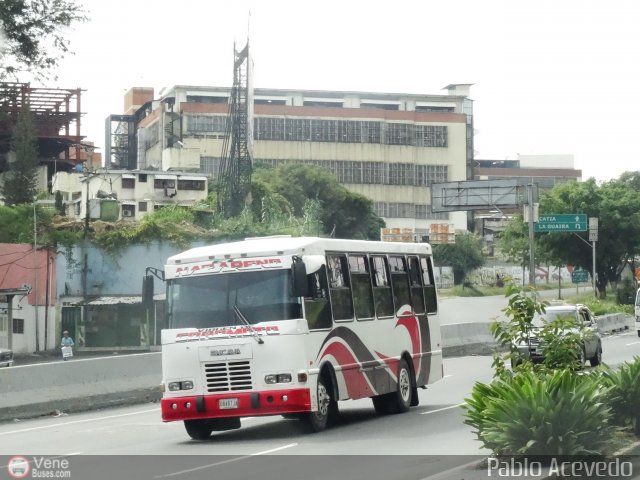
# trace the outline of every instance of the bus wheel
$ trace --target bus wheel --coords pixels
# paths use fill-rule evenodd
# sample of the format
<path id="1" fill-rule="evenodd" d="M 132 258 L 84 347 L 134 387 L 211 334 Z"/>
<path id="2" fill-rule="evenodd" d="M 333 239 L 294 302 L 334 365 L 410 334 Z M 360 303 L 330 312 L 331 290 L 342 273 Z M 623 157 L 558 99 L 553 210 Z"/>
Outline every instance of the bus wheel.
<path id="1" fill-rule="evenodd" d="M 197 440 L 205 440 L 210 438 L 213 428 L 210 421 L 206 420 L 185 420 L 184 422 L 185 428 L 188 434 L 192 439 Z"/>
<path id="2" fill-rule="evenodd" d="M 390 404 L 392 400 L 389 394 L 385 394 L 372 397 L 373 404 L 375 410 L 378 415 L 385 415 L 390 413 Z"/>
<path id="3" fill-rule="evenodd" d="M 332 408 L 335 408 L 332 401 L 330 387 L 328 387 L 329 383 L 324 376 L 320 376 L 318 380 L 317 389 L 317 396 L 318 410 L 314 412 L 310 412 L 308 415 L 308 422 L 313 432 L 319 432 L 326 429 Z"/>
<path id="4" fill-rule="evenodd" d="M 405 360 L 401 359 L 398 366 L 397 385 L 397 391 L 392 395 L 393 407 L 393 411 L 397 413 L 403 413 L 409 410 L 412 399 L 412 392 L 413 390 L 412 385 L 411 372 Z"/>

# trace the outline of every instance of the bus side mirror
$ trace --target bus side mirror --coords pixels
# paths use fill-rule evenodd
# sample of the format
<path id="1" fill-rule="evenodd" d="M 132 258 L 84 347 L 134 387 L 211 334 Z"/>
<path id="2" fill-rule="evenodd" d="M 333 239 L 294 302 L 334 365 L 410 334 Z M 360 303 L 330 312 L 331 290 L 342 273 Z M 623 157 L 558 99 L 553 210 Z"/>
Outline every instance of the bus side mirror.
<path id="1" fill-rule="evenodd" d="M 298 297 L 303 297 L 308 296 L 308 287 L 306 267 L 303 261 L 298 257 L 293 256 L 293 261 L 291 266 L 292 274 L 292 282 L 293 296 Z"/>
<path id="2" fill-rule="evenodd" d="M 142 292 L 142 303 L 145 309 L 150 309 L 153 307 L 154 287 L 154 279 L 152 275 L 143 275 Z"/>

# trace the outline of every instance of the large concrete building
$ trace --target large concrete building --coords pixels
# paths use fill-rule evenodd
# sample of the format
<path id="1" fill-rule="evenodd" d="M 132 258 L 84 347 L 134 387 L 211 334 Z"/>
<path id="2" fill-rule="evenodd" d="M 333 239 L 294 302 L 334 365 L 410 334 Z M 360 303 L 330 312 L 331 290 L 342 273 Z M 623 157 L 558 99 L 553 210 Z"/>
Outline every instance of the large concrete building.
<path id="1" fill-rule="evenodd" d="M 253 95 L 252 149 L 253 161 L 267 164 L 302 163 L 321 166 L 335 175 L 338 181 L 350 190 L 364 195 L 373 201 L 375 210 L 390 227 L 428 233 L 432 224 L 448 224 L 457 229 L 467 229 L 466 212 L 436 213 L 431 211 L 430 186 L 434 183 L 470 179 L 473 165 L 473 103 L 469 96 L 469 84 L 447 86 L 447 95 L 436 95 L 268 89 L 254 89 Z M 176 86 L 161 91 L 156 99 L 152 88 L 133 88 L 125 96 L 125 115 L 112 115 L 107 119 L 106 161 L 117 168 L 148 170 L 200 172 L 216 178 L 227 139 L 230 87 Z"/>

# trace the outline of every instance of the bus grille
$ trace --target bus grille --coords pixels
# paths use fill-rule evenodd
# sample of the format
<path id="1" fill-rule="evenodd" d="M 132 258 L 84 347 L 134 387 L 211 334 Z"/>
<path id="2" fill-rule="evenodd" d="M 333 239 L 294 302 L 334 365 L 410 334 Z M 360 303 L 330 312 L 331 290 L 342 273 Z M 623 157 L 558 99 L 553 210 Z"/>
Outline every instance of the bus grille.
<path id="1" fill-rule="evenodd" d="M 207 363 L 204 366 L 206 383 L 208 392 L 222 392 L 248 390 L 252 390 L 252 382 L 250 365 L 250 361 L 237 361 L 235 362 Z"/>

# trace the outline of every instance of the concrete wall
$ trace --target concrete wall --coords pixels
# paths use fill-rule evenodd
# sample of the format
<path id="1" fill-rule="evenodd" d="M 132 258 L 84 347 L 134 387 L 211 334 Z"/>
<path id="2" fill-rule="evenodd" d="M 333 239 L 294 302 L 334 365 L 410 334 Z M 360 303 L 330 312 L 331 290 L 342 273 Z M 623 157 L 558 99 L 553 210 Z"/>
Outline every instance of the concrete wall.
<path id="1" fill-rule="evenodd" d="M 80 411 L 133 403 L 158 400 L 160 396 L 161 368 L 161 357 L 159 352 L 101 358 L 75 359 L 65 362 L 61 361 L 3 368 L 0 369 L 0 421 L 40 416 L 50 414 L 57 410 L 65 412 Z"/>

